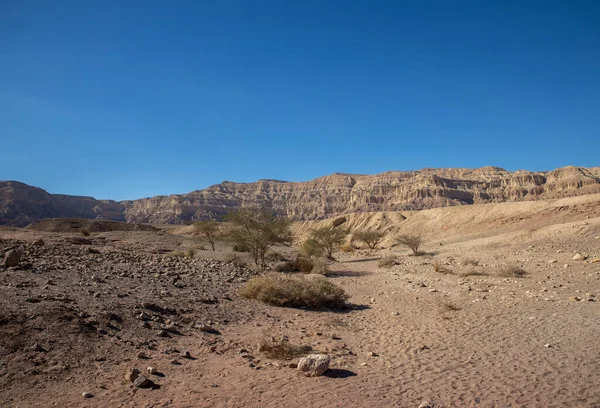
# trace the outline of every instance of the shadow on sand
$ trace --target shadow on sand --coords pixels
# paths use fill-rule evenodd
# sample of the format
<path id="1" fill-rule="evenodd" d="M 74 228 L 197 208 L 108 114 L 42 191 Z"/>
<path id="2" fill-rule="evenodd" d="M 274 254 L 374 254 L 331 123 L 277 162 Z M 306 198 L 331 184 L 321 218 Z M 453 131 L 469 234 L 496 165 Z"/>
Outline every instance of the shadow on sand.
<path id="1" fill-rule="evenodd" d="M 352 377 L 357 375 L 356 373 L 349 370 L 343 369 L 330 369 L 323 375 L 330 378 L 336 378 L 336 379 Z"/>

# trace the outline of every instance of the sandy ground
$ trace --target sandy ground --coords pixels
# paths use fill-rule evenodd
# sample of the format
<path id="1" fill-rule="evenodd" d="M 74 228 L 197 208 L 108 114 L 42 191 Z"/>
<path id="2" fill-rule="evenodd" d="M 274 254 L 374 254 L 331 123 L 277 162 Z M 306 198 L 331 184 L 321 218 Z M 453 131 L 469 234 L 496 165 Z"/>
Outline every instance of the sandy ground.
<path id="1" fill-rule="evenodd" d="M 236 291 L 243 281 L 214 285 L 193 278 L 193 269 L 184 276 L 188 290 L 159 301 L 186 304 L 187 314 L 181 317 L 181 334 L 167 338 L 157 337 L 154 331 L 144 331 L 124 304 L 122 331 L 114 336 L 80 333 L 76 322 L 57 324 L 49 313 L 44 321 L 30 325 L 30 305 L 5 307 L 15 313 L 0 322 L 3 345 L 0 373 L 0 406 L 15 407 L 69 406 L 74 407 L 418 407 L 424 400 L 436 407 L 600 407 L 600 261 L 600 219 L 600 198 L 592 196 L 538 203 L 495 204 L 417 213 L 419 218 L 429 220 L 428 228 L 440 232 L 429 236 L 426 256 L 414 257 L 400 247 L 339 253 L 328 278 L 350 293 L 351 309 L 337 312 L 272 307 L 238 297 Z M 259 342 L 283 339 L 332 356 L 331 370 L 323 377 L 305 378 L 288 366 L 295 360 L 268 359 L 256 350 Z M 154 252 L 191 244 L 188 237 L 117 232 L 100 234 L 113 240 L 102 251 Z M 0 271 L 0 292 L 5 300 L 19 301 L 17 282 L 47 280 L 47 276 L 19 270 Z M 150 376 L 157 386 L 150 389 L 136 389 L 124 379 L 126 369 L 135 367 L 145 372 L 147 366 L 157 367 L 160 376 Z M 0 238 L 31 241 L 43 236 L 49 246 L 60 243 L 64 235 L 2 228 Z M 202 290 L 223 290 L 231 300 L 194 307 L 193 298 Z M 219 334 L 185 329 L 188 321 L 209 320 Z M 528 273 L 522 278 L 497 276 L 505 265 L 517 265 Z M 157 284 L 134 276 L 140 282 L 138 289 L 130 289 L 132 306 L 145 286 Z M 380 257 L 396 254 L 398 263 L 389 269 L 378 267 Z M 72 336 L 70 346 L 58 341 L 56 336 Z M 432 265 L 436 262 L 451 273 L 437 273 Z M 76 297 L 77 291 L 66 288 L 81 306 L 87 301 Z M 37 341 L 46 351 L 37 353 L 30 348 Z M 407 221 L 417 229 L 424 226 L 408 216 Z M 191 352 L 192 359 L 177 357 L 183 350 Z M 209 251 L 200 251 L 196 257 L 216 256 Z M 148 360 L 135 357 L 141 349 L 149 356 Z M 580 252 L 588 259 L 575 261 L 573 256 Z M 82 398 L 82 391 L 92 392 L 94 398 Z M 150 346 L 137 340 L 151 337 Z M 170 364 L 175 355 L 181 365 Z M 100 309 L 103 297 L 94 300 Z M 50 308 L 42 302 L 33 306 Z"/>

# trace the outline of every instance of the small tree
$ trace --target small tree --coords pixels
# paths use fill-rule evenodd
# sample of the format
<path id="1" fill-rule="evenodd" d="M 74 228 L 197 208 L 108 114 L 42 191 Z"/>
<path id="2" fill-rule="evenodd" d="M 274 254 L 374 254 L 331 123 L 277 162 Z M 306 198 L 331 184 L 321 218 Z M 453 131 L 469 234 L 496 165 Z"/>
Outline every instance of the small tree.
<path id="1" fill-rule="evenodd" d="M 333 260 L 333 251 L 343 244 L 346 238 L 349 233 L 348 229 L 330 226 L 326 226 L 324 227 L 316 228 L 311 231 L 310 239 L 314 240 L 320 248 L 322 248 L 328 258 Z"/>
<path id="2" fill-rule="evenodd" d="M 397 239 L 398 244 L 404 245 L 405 246 L 409 248 L 413 251 L 414 255 L 419 255 L 421 254 L 418 249 L 422 243 L 422 239 L 421 236 L 417 235 L 400 235 Z"/>
<path id="3" fill-rule="evenodd" d="M 216 221 L 211 220 L 207 221 L 198 221 L 193 224 L 195 230 L 197 234 L 203 235 L 210 244 L 213 251 L 215 251 L 215 243 L 219 236 L 220 232 L 220 224 Z"/>
<path id="4" fill-rule="evenodd" d="M 361 230 L 363 231 L 358 231 L 353 234 L 353 240 L 364 242 L 371 249 L 375 249 L 378 244 L 384 239 L 385 233 L 377 231 L 367 230 Z"/>
<path id="5" fill-rule="evenodd" d="M 236 246 L 246 248 L 253 257 L 255 265 L 264 269 L 266 264 L 265 260 L 265 256 L 271 246 L 277 243 L 289 242 L 291 237 L 290 228 L 290 221 L 284 218 L 279 218 L 273 213 L 265 210 L 251 209 L 243 209 L 228 214 L 226 220 L 230 222 L 231 226 L 228 235 Z"/>

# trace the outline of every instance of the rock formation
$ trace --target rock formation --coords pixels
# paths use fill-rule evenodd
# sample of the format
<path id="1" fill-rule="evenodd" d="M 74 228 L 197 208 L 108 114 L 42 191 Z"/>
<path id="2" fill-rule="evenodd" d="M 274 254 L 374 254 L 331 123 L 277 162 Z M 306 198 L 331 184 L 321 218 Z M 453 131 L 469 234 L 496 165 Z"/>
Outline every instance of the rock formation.
<path id="1" fill-rule="evenodd" d="M 370 211 L 390 211 L 413 210 L 480 203 L 548 199 L 600 192 L 600 167 L 586 168 L 570 166 L 547 172 L 516 171 L 511 172 L 495 167 L 473 169 L 451 168 L 401 172 L 392 171 L 376 175 L 335 174 L 304 182 L 288 182 L 272 180 L 262 180 L 251 183 L 224 182 L 204 189 L 181 195 L 161 196 L 119 202 L 85 197 L 51 194 L 41 189 L 12 181 L 0 182 L 0 225 L 24 226 L 45 218 L 72 217 L 114 220 L 138 223 L 183 223 L 193 220 L 220 217 L 234 209 L 242 207 L 260 207 L 272 209 L 296 220 L 322 219 L 337 214 Z"/>

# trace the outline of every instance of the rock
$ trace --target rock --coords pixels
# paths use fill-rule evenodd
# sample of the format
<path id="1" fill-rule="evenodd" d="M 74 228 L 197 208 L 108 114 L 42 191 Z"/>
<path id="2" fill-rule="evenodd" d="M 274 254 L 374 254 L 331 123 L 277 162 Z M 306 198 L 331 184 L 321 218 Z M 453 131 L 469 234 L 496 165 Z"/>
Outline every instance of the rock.
<path id="1" fill-rule="evenodd" d="M 147 354 L 143 351 L 141 351 L 137 353 L 136 356 L 139 359 L 147 359 L 149 358 Z"/>
<path id="2" fill-rule="evenodd" d="M 89 392 L 85 391 L 83 392 L 82 393 L 82 397 L 87 398 L 92 398 L 93 396 L 93 394 Z"/>
<path id="3" fill-rule="evenodd" d="M 44 240 L 40 238 L 41 239 L 38 239 L 34 241 L 33 241 L 32 245 L 37 246 L 44 246 L 45 244 Z"/>
<path id="4" fill-rule="evenodd" d="M 189 351 L 185 351 L 181 356 L 182 358 L 191 359 L 191 355 Z"/>
<path id="5" fill-rule="evenodd" d="M 38 343 L 36 343 L 31 347 L 32 351 L 39 352 L 43 352 L 47 351 Z"/>
<path id="6" fill-rule="evenodd" d="M 547 344 L 544 345 L 545 348 L 551 348 L 551 345 L 547 343 Z"/>
<path id="7" fill-rule="evenodd" d="M 176 359 L 171 359 L 170 362 L 173 365 L 181 365 L 181 363 Z"/>
<path id="8" fill-rule="evenodd" d="M 133 382 L 134 386 L 138 388 L 148 388 L 152 386 L 153 382 L 143 375 L 140 374 Z"/>
<path id="9" fill-rule="evenodd" d="M 147 372 L 150 374 L 155 374 L 157 371 L 158 370 L 154 367 L 147 367 Z"/>
<path id="10" fill-rule="evenodd" d="M 16 266 L 20 263 L 23 253 L 22 249 L 18 248 L 17 249 L 13 249 L 6 252 L 4 259 L 2 263 L 2 266 L 7 267 L 12 267 Z"/>
<path id="11" fill-rule="evenodd" d="M 314 354 L 301 358 L 299 360 L 297 369 L 304 375 L 308 377 L 314 377 L 323 375 L 327 371 L 329 367 L 330 361 L 330 356 L 323 354 Z"/>
<path id="12" fill-rule="evenodd" d="M 128 368 L 125 375 L 125 380 L 129 382 L 134 382 L 138 377 L 140 373 L 141 372 L 137 369 L 133 368 Z"/>
<path id="13" fill-rule="evenodd" d="M 588 258 L 580 253 L 577 253 L 577 254 L 573 256 L 573 260 L 578 261 L 587 259 Z"/>
<path id="14" fill-rule="evenodd" d="M 570 301 L 575 301 L 575 302 L 583 300 L 582 299 L 582 298 L 578 296 L 572 296 L 567 299 Z"/>
<path id="15" fill-rule="evenodd" d="M 559 262 L 555 259 L 552 259 L 548 261 L 549 264 L 553 264 Z"/>
<path id="16" fill-rule="evenodd" d="M 424 401 L 417 407 L 420 408 L 434 408 L 434 404 L 428 401 Z"/>

